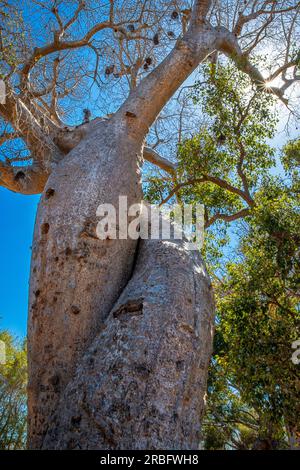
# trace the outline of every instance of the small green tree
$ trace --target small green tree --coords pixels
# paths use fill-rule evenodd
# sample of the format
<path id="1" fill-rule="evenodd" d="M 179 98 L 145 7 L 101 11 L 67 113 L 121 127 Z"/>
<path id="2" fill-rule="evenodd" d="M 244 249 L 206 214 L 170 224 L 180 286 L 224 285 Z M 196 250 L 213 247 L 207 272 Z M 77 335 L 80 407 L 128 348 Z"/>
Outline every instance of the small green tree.
<path id="1" fill-rule="evenodd" d="M 294 196 L 292 187 L 278 184 L 273 180 L 268 184 L 261 188 L 253 215 L 249 222 L 248 232 L 242 239 L 239 246 L 240 260 L 227 264 L 227 276 L 223 279 L 218 294 L 218 318 L 214 357 L 212 367 L 215 380 L 210 397 L 210 412 L 216 425 L 221 415 L 225 421 L 229 410 L 241 399 L 254 413 L 257 423 L 257 438 L 267 442 L 269 446 L 294 447 L 299 446 L 300 398 L 300 368 L 292 362 L 292 342 L 300 337 L 299 284 L 299 252 L 300 238 L 298 234 L 299 221 L 299 198 Z M 225 398 L 221 407 L 222 413 L 216 413 L 216 409 L 220 411 L 220 397 L 216 396 L 216 391 L 221 383 L 225 392 Z M 229 384 L 234 384 L 236 391 L 233 397 Z M 231 414 L 232 420 L 240 421 Z M 251 428 L 250 421 L 247 428 Z"/>
<path id="2" fill-rule="evenodd" d="M 21 449 L 25 448 L 26 436 L 26 418 L 27 412 L 26 405 L 27 395 L 26 391 L 27 381 L 27 370 L 26 343 L 17 341 L 8 331 L 0 331 L 0 339 L 5 345 L 5 363 L 0 365 L 0 450 L 8 450 Z"/>

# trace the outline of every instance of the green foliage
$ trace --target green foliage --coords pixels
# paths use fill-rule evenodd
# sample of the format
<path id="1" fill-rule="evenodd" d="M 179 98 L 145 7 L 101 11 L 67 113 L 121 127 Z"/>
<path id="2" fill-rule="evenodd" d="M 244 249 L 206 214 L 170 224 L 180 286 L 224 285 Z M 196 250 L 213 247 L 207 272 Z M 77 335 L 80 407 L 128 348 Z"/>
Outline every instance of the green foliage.
<path id="1" fill-rule="evenodd" d="M 300 140 L 291 141 L 285 145 L 280 159 L 286 175 L 274 176 L 276 166 L 275 151 L 267 142 L 274 136 L 277 120 L 273 110 L 273 99 L 268 93 L 259 93 L 251 85 L 249 79 L 230 65 L 222 66 L 209 65 L 204 67 L 204 81 L 196 85 L 191 95 L 196 106 L 201 106 L 205 124 L 191 137 L 183 141 L 178 148 L 178 169 L 175 178 L 165 179 L 158 177 L 149 180 L 148 193 L 150 201 L 162 201 L 175 185 L 181 185 L 176 195 L 181 203 L 205 203 L 207 227 L 215 215 L 233 215 L 248 206 L 248 215 L 234 232 L 227 219 L 223 217 L 206 234 L 203 252 L 215 285 L 217 305 L 217 320 L 214 353 L 209 373 L 208 408 L 203 427 L 203 441 L 205 449 L 220 449 L 287 448 L 292 445 L 292 434 L 299 438 L 300 408 L 300 368 L 292 362 L 292 342 L 300 338 L 299 277 L 299 215 L 299 182 Z"/>
<path id="2" fill-rule="evenodd" d="M 210 366 L 208 386 L 208 407 L 202 429 L 205 450 L 230 449 L 234 449 L 243 450 L 252 448 L 258 436 L 259 426 L 259 421 L 257 412 L 243 401 L 239 392 L 233 384 L 227 370 L 219 361 L 216 357 L 217 352 Z M 218 328 L 215 337 L 215 351 L 219 350 L 217 344 L 220 340 L 224 343 Z"/>
<path id="3" fill-rule="evenodd" d="M 143 191 L 145 201 L 146 200 L 153 204 L 158 204 L 165 199 L 172 188 L 172 182 L 167 180 L 162 179 L 160 175 L 159 176 L 155 175 L 149 175 L 149 176 L 144 184 Z"/>
<path id="4" fill-rule="evenodd" d="M 299 194 L 291 193 L 289 181 L 285 184 L 277 179 L 269 178 L 262 185 L 257 195 L 255 208 L 251 217 L 248 221 L 248 232 L 240 239 L 239 250 L 240 260 L 228 263 L 226 267 L 226 273 L 217 290 L 217 328 L 214 357 L 212 365 L 209 407 L 206 426 L 210 430 L 213 425 L 220 426 L 222 422 L 227 444 L 234 447 L 245 446 L 239 430 L 241 416 L 249 432 L 257 439 L 267 438 L 275 446 L 283 448 L 287 447 L 289 434 L 292 429 L 299 434 L 300 410 L 300 368 L 291 361 L 292 352 L 291 343 L 300 337 L 299 280 L 299 249 L 300 245 L 299 228 L 300 219 L 299 210 Z M 292 147 L 287 144 L 283 158 L 291 164 L 287 151 Z M 253 446 L 255 441 L 249 440 L 248 445 Z M 242 411 L 247 406 L 247 415 Z M 211 443 L 211 434 L 207 438 Z M 238 436 L 231 436 L 238 431 Z"/>
<path id="5" fill-rule="evenodd" d="M 204 179 L 208 176 L 222 180 L 220 184 L 213 182 L 188 185 L 182 192 L 189 200 L 200 199 L 205 205 L 209 216 L 218 212 L 231 214 L 238 211 L 245 205 L 245 201 L 237 191 L 229 191 L 224 186 L 224 182 L 239 190 L 253 194 L 261 178 L 263 172 L 274 165 L 275 150 L 267 144 L 267 139 L 273 138 L 277 120 L 272 109 L 274 100 L 270 95 L 261 93 L 251 86 L 249 78 L 232 66 L 216 66 L 212 64 L 204 68 L 204 83 L 196 84 L 192 97 L 196 106 L 201 106 L 202 113 L 207 116 L 206 122 L 195 136 L 182 142 L 179 148 L 179 175 L 182 180 L 199 180 Z"/>
<path id="6" fill-rule="evenodd" d="M 291 180 L 291 189 L 295 194 L 299 194 L 300 190 L 300 139 L 295 139 L 295 140 L 288 142 L 285 146 L 283 150 L 283 154 L 282 161 L 284 168 Z"/>
<path id="7" fill-rule="evenodd" d="M 0 450 L 6 450 L 21 449 L 25 448 L 26 434 L 26 400 L 27 368 L 26 343 L 20 343 L 7 331 L 2 331 L 0 334 L 0 340 L 4 342 L 6 349 L 6 363 L 0 365 Z"/>
<path id="8" fill-rule="evenodd" d="M 149 179 L 147 194 L 150 200 L 157 202 L 163 201 L 173 188 L 180 184 L 177 196 L 181 203 L 204 203 L 207 223 L 217 214 L 230 215 L 249 207 L 248 216 L 234 230 L 227 219 L 218 220 L 206 233 L 203 253 L 214 282 L 217 304 L 217 318 L 214 353 L 210 369 L 208 392 L 208 408 L 203 427 L 203 441 L 205 449 L 220 449 L 287 448 L 292 445 L 292 434 L 300 439 L 300 368 L 292 362 L 292 342 L 300 338 L 299 281 L 299 252 L 300 238 L 299 189 L 300 139 L 286 143 L 281 156 L 281 163 L 286 175 L 274 176 L 277 163 L 274 149 L 267 142 L 274 136 L 277 120 L 273 107 L 273 99 L 269 94 L 257 92 L 247 77 L 230 65 L 222 66 L 204 66 L 204 80 L 195 86 L 191 95 L 195 105 L 201 108 L 205 124 L 191 137 L 184 140 L 178 148 L 178 169 L 175 178 L 164 179 L 159 176 Z"/>
<path id="9" fill-rule="evenodd" d="M 252 207 L 256 190 L 260 187 L 263 174 L 275 165 L 275 150 L 267 142 L 274 136 L 277 120 L 273 107 L 274 99 L 270 94 L 260 92 L 252 86 L 249 78 L 232 65 L 211 64 L 203 66 L 203 81 L 195 84 L 190 97 L 203 116 L 203 124 L 194 135 L 183 140 L 178 147 L 177 158 L 178 164 L 175 178 L 150 178 L 147 187 L 147 197 L 153 201 L 163 201 L 172 188 L 178 188 L 176 193 L 179 200 L 186 203 L 204 203 L 206 210 L 206 221 L 207 227 L 217 219 L 226 224 L 226 217 L 237 213 L 243 209 Z"/>
<path id="10" fill-rule="evenodd" d="M 253 170 L 256 174 L 262 169 L 267 168 L 273 164 L 273 149 L 266 144 L 266 139 L 273 137 L 277 120 L 272 109 L 274 99 L 271 95 L 258 92 L 252 85 L 248 77 L 229 64 L 225 66 L 212 64 L 204 67 L 204 83 L 196 83 L 192 96 L 195 105 L 200 106 L 202 110 L 208 117 L 207 123 L 194 138 L 186 140 L 180 147 L 181 165 L 192 173 L 197 170 L 209 175 L 213 171 L 222 176 L 230 174 L 240 159 L 240 145 L 244 145 L 246 171 L 252 176 Z"/>

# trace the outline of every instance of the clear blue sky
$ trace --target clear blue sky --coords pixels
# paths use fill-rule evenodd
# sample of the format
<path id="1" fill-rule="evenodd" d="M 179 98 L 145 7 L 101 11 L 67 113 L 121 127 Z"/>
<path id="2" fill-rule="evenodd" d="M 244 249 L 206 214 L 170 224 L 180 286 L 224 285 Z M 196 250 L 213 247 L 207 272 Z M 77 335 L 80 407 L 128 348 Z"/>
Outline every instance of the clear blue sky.
<path id="1" fill-rule="evenodd" d="M 0 274 L 0 329 L 8 329 L 20 337 L 23 337 L 26 333 L 29 273 L 32 238 L 36 210 L 39 199 L 39 196 L 24 196 L 13 193 L 5 189 L 0 187 L 0 209 L 1 213 L 0 228 L 0 241 L 1 251 Z"/>

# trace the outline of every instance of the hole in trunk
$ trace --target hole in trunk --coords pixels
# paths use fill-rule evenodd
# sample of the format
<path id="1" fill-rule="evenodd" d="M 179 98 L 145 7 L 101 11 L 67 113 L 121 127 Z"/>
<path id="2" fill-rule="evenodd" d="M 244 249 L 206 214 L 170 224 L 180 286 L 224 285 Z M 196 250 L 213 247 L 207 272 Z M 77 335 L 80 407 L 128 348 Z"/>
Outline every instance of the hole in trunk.
<path id="1" fill-rule="evenodd" d="M 134 299 L 126 301 L 126 304 L 121 305 L 118 309 L 113 312 L 113 316 L 116 318 L 120 318 L 119 317 L 127 314 L 134 315 L 142 315 L 143 313 L 143 299 Z"/>
<path id="2" fill-rule="evenodd" d="M 22 171 L 18 171 L 15 176 L 15 178 L 14 176 L 15 181 L 19 181 L 24 179 L 26 176 L 24 172 Z"/>
<path id="3" fill-rule="evenodd" d="M 45 198 L 48 199 L 52 197 L 54 195 L 55 191 L 53 188 L 48 188 L 45 194 Z"/>
<path id="4" fill-rule="evenodd" d="M 78 308 L 76 305 L 72 305 L 71 308 L 71 312 L 75 315 L 79 314 L 80 312 L 79 306 Z"/>

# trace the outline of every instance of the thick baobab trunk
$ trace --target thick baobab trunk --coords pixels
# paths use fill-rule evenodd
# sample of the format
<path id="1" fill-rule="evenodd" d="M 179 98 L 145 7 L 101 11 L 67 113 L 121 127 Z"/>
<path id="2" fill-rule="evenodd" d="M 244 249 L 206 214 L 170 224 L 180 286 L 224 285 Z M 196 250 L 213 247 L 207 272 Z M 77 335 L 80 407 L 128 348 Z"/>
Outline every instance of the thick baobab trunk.
<path id="1" fill-rule="evenodd" d="M 58 166 L 49 179 L 40 203 L 36 223 L 32 256 L 29 323 L 28 327 L 29 357 L 29 448 L 92 448 L 96 449 L 117 448 L 196 448 L 205 392 L 208 361 L 210 357 L 213 322 L 213 309 L 210 283 L 200 258 L 194 253 L 185 251 L 184 242 L 141 241 L 139 251 L 135 240 L 99 240 L 96 236 L 96 211 L 99 203 L 110 203 L 118 207 L 118 195 L 128 195 L 128 205 L 141 201 L 139 160 L 142 144 L 138 138 L 130 139 L 128 129 L 111 121 L 99 123 L 95 131 L 80 143 Z"/>
<path id="2" fill-rule="evenodd" d="M 29 378 L 29 448 L 43 448 L 51 417 L 59 405 L 64 390 L 73 378 L 76 366 L 87 348 L 99 332 L 108 315 L 131 276 L 136 250 L 136 240 L 100 240 L 95 236 L 97 206 L 102 203 L 109 203 L 117 207 L 119 195 L 127 195 L 129 205 L 142 200 L 138 157 L 141 153 L 143 141 L 150 127 L 165 104 L 188 76 L 205 57 L 216 48 L 217 36 L 212 27 L 205 23 L 202 18 L 208 7 L 199 10 L 196 3 L 194 18 L 188 31 L 162 63 L 139 84 L 110 121 L 96 123 L 95 128 L 88 127 L 86 136 L 65 156 L 64 155 L 73 145 L 54 130 L 49 161 L 53 162 L 50 176 L 43 194 L 37 216 L 32 257 L 28 334 Z M 188 431 L 184 424 L 185 416 L 176 422 L 188 434 L 195 436 L 194 426 Z M 40 141 L 43 137 L 39 134 L 31 143 L 40 156 Z M 26 123 L 31 122 L 26 107 L 22 107 Z M 202 374 L 203 382 L 206 374 L 204 360 Z M 183 446 L 195 441 L 190 438 L 185 440 Z M 187 374 L 196 380 L 191 369 Z M 6 117 L 13 120 L 13 111 Z M 208 299 L 204 298 L 200 301 L 205 303 Z M 112 387 L 112 396 L 116 393 Z M 194 347 L 191 342 L 191 352 Z M 202 356 L 197 356 L 200 362 Z M 104 421 L 109 417 L 103 416 Z"/>
<path id="3" fill-rule="evenodd" d="M 41 448 L 50 417 L 57 406 L 60 395 L 72 376 L 75 365 L 96 334 L 126 284 L 131 273 L 136 245 L 136 240 L 98 240 L 95 230 L 97 223 L 96 210 L 99 203 L 110 203 L 118 208 L 118 195 L 128 195 L 128 205 L 141 201 L 140 175 L 137 156 L 141 151 L 141 143 L 122 138 L 122 129 L 110 123 L 100 122 L 92 136 L 84 140 L 63 160 L 49 179 L 40 203 L 37 216 L 32 253 L 28 337 L 29 375 L 28 400 L 29 424 L 29 447 Z"/>

